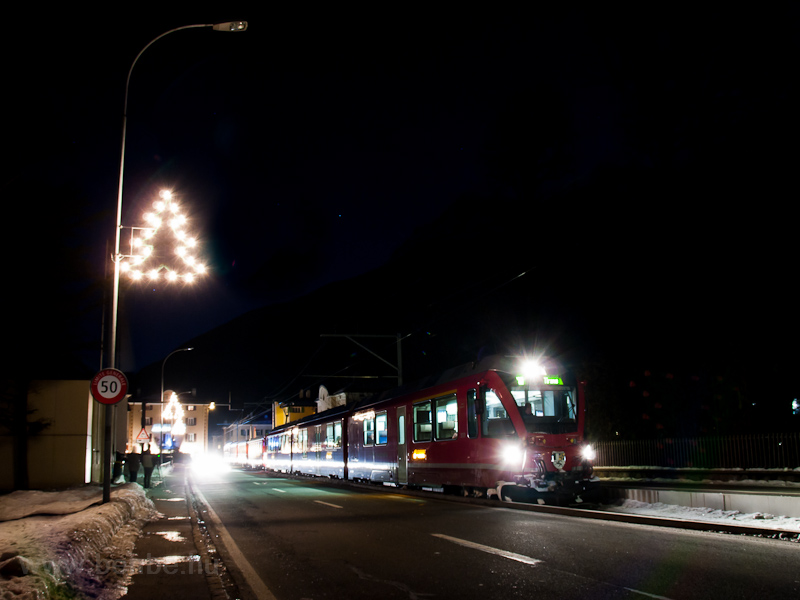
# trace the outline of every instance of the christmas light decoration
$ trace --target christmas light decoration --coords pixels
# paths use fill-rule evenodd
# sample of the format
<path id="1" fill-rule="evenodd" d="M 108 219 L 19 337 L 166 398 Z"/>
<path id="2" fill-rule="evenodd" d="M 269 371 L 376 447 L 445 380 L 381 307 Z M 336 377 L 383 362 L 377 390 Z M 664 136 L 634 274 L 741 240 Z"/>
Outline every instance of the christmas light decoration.
<path id="1" fill-rule="evenodd" d="M 206 273 L 206 267 L 196 256 L 198 245 L 197 239 L 187 231 L 188 219 L 169 190 L 160 191 L 159 198 L 153 204 L 153 210 L 142 215 L 146 226 L 130 227 L 130 253 L 121 257 L 120 269 L 136 281 L 144 279 L 157 282 L 162 276 L 169 282 L 194 283 L 198 277 Z"/>

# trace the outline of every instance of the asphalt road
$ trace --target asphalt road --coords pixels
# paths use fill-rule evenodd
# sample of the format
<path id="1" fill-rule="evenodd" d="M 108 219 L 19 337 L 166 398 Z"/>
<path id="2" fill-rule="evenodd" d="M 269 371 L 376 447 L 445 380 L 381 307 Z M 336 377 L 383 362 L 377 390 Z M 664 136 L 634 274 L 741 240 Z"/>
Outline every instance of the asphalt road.
<path id="1" fill-rule="evenodd" d="M 206 469 L 193 475 L 193 487 L 210 508 L 210 526 L 226 546 L 226 559 L 236 579 L 250 584 L 239 586 L 244 597 L 285 600 L 320 599 L 429 599 L 545 598 L 560 599 L 661 598 L 677 599 L 800 598 L 800 547 L 796 544 L 767 539 L 581 519 L 502 508 L 447 503 L 432 495 L 428 498 L 407 497 L 382 487 L 373 491 L 326 486 L 317 482 L 282 478 L 238 471 L 217 474 Z"/>

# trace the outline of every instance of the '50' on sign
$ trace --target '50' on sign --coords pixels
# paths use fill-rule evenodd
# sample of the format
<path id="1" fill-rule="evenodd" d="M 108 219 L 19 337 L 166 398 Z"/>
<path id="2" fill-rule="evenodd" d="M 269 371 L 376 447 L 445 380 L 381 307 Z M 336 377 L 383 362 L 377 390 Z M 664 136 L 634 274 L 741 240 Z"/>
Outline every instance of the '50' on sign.
<path id="1" fill-rule="evenodd" d="M 128 382 L 126 376 L 120 371 L 116 369 L 111 368 L 102 370 L 95 375 L 91 382 L 91 392 L 94 399 L 103 404 L 115 404 L 124 398 L 127 392 L 128 386 Z"/>

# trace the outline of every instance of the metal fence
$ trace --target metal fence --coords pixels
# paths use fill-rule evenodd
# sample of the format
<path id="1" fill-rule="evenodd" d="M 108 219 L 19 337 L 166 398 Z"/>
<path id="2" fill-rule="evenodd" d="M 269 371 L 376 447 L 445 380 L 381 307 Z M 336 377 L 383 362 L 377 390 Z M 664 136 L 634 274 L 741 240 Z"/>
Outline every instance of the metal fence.
<path id="1" fill-rule="evenodd" d="M 776 469 L 800 469 L 800 433 L 776 433 L 778 434 L 714 436 L 695 438 L 669 438 L 654 440 L 628 441 L 617 440 L 593 444 L 597 452 L 595 466 L 652 466 L 673 468 Z"/>

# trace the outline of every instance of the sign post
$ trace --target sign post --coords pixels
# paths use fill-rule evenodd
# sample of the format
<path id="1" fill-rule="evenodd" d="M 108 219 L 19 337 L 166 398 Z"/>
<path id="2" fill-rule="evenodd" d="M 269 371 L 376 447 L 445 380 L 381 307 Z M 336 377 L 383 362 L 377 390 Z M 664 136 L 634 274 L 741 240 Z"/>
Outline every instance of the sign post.
<path id="1" fill-rule="evenodd" d="M 91 393 L 94 399 L 105 406 L 104 424 L 105 428 L 103 459 L 103 504 L 110 501 L 111 466 L 112 412 L 113 406 L 127 396 L 128 381 L 124 373 L 116 369 L 109 368 L 99 371 L 92 380 L 90 386 Z"/>

